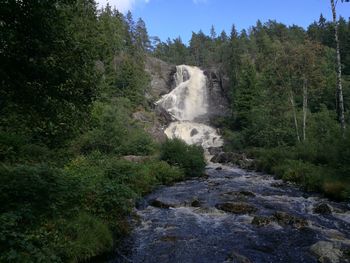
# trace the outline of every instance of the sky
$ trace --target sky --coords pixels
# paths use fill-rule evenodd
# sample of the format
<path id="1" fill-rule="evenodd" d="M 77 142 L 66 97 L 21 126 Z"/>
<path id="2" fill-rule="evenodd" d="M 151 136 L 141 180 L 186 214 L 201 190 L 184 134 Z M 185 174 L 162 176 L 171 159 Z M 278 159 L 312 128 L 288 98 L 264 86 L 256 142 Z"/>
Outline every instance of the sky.
<path id="1" fill-rule="evenodd" d="M 131 9 L 135 20 L 140 16 L 145 22 L 150 36 L 157 36 L 164 41 L 168 38 L 173 39 L 180 36 L 185 44 L 191 37 L 192 31 L 197 32 L 201 30 L 208 35 L 213 24 L 218 34 L 224 29 L 229 35 L 233 23 L 238 30 L 247 29 L 251 26 L 254 25 L 259 18 L 263 23 L 270 19 L 289 25 L 295 24 L 305 28 L 313 22 L 318 19 L 321 13 L 329 20 L 331 20 L 330 0 L 96 0 L 99 4 L 99 6 L 103 6 L 108 2 L 124 14 Z M 350 3 L 342 3 L 338 0 L 337 10 L 338 14 L 348 19 L 350 16 Z"/>

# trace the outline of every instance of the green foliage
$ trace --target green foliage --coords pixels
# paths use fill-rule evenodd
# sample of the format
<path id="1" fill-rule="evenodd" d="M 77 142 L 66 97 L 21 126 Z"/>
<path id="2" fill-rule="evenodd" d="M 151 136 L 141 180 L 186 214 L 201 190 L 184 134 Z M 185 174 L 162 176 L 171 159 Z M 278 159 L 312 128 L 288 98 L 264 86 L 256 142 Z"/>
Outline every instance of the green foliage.
<path id="1" fill-rule="evenodd" d="M 174 182 L 180 181 L 184 179 L 185 175 L 182 169 L 178 167 L 169 165 L 167 162 L 163 161 L 159 161 L 155 162 L 150 162 L 149 164 L 145 164 L 150 173 L 154 175 L 159 183 L 165 185 L 170 185 Z"/>
<path id="2" fill-rule="evenodd" d="M 88 118 L 89 106 L 96 93 L 96 76 L 93 57 L 89 55 L 91 45 L 82 47 L 79 37 L 74 38 L 71 34 L 71 23 L 75 14 L 67 11 L 70 7 L 65 1 L 58 0 L 54 1 L 32 1 L 24 3 L 20 1 L 2 3 L 1 21 L 2 45 L 0 75 L 2 80 L 1 97 L 2 97 L 0 127 L 4 129 L 20 133 L 26 132 L 37 140 L 56 145 L 62 141 L 72 137 L 80 127 Z M 94 15 L 94 6 L 90 5 L 92 11 Z M 86 17 L 80 17 L 81 19 L 89 19 Z"/>
<path id="3" fill-rule="evenodd" d="M 67 225 L 63 226 L 60 230 L 66 238 L 65 243 L 60 245 L 62 246 L 57 249 L 62 251 L 64 258 L 73 262 L 81 262 L 89 259 L 92 257 L 111 250 L 113 246 L 113 239 L 112 234 L 107 224 L 97 218 L 85 213 L 81 213 L 69 221 Z"/>
<path id="4" fill-rule="evenodd" d="M 109 154 L 128 155 L 147 155 L 153 153 L 156 147 L 156 146 L 149 134 L 146 133 L 139 124 L 130 117 L 131 111 L 127 105 L 130 104 L 129 100 L 120 98 L 112 101 L 110 104 L 102 103 L 96 103 L 93 112 L 94 119 L 95 123 L 94 128 L 87 132 L 76 141 L 73 146 L 77 151 L 84 154 L 88 154 L 93 151 L 98 151 Z"/>
<path id="5" fill-rule="evenodd" d="M 192 177 L 201 176 L 203 173 L 206 163 L 205 163 L 203 150 L 200 146 L 192 145 L 188 145 L 180 139 L 174 139 L 172 140 L 168 140 L 162 145 L 160 158 L 165 161 L 169 163 L 170 165 L 174 165 L 184 169 L 185 175 L 188 177 Z"/>

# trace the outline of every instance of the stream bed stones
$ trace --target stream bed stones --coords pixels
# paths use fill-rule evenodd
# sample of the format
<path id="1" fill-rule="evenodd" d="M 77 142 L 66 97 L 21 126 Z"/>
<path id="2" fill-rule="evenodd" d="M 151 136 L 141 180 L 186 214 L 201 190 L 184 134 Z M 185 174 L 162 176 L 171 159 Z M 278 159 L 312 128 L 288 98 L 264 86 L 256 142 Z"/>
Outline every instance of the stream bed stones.
<path id="1" fill-rule="evenodd" d="M 135 211 L 139 219 L 131 235 L 131 242 L 129 262 L 143 262 L 147 263 L 160 262 L 176 263 L 181 262 L 207 263 L 216 262 L 301 262 L 306 263 L 329 262 L 348 262 L 350 239 L 350 210 L 346 204 L 337 203 L 317 196 L 312 196 L 289 184 L 285 184 L 281 187 L 276 187 L 280 182 L 267 175 L 221 165 L 222 170 L 216 170 L 216 164 L 206 170 L 207 177 L 193 179 L 178 183 L 172 186 L 161 187 L 146 197 L 143 205 Z M 124 261 L 114 261 L 119 263 Z"/>

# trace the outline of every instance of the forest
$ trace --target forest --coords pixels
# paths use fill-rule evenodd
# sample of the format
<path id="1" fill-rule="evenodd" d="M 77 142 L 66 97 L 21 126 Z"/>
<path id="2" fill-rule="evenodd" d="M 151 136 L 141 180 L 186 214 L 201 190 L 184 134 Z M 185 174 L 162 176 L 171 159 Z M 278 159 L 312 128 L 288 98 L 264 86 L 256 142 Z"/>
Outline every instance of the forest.
<path id="1" fill-rule="evenodd" d="M 340 17 L 338 27 L 342 74 L 341 78 L 343 102 L 339 101 L 339 90 L 337 86 L 337 43 L 334 36 L 335 24 L 322 16 L 306 29 L 295 25 L 288 26 L 273 20 L 258 23 L 238 33 L 233 24 L 231 32 L 217 33 L 213 25 L 208 36 L 201 31 L 194 32 L 187 46 L 180 37 L 163 42 L 157 37 L 149 36 L 144 20 L 134 18 L 131 12 L 124 15 L 108 5 L 99 10 L 94 0 L 4 1 L 0 3 L 1 60 L 0 72 L 0 262 L 82 262 L 110 256 L 130 231 L 129 220 L 136 201 L 161 185 L 167 185 L 195 176 L 202 176 L 205 166 L 202 147 L 187 145 L 180 140 L 156 141 L 145 129 L 147 124 L 134 119 L 132 113 L 141 112 L 156 120 L 153 104 L 156 98 L 146 96 L 150 88 L 150 77 L 145 70 L 146 57 L 155 57 L 174 65 L 187 64 L 204 68 L 216 68 L 230 79 L 229 101 L 230 115 L 212 121 L 212 125 L 221 130 L 227 151 L 242 152 L 255 159 L 257 170 L 271 173 L 284 180 L 295 182 L 307 191 L 319 192 L 335 200 L 350 200 L 350 121 L 350 20 Z M 127 161 L 123 156 L 143 156 L 143 161 L 139 163 Z M 342 106 L 345 120 L 342 126 Z"/>

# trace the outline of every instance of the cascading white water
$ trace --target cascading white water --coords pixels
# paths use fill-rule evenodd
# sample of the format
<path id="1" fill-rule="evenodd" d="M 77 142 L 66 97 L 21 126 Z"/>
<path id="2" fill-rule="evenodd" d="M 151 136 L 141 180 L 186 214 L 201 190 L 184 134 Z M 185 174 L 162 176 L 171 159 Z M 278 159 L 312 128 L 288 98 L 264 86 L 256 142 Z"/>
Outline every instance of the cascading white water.
<path id="1" fill-rule="evenodd" d="M 185 141 L 186 143 L 200 145 L 205 149 L 212 147 L 218 147 L 222 146 L 223 142 L 221 138 L 217 133 L 215 129 L 203 123 L 196 122 L 196 120 L 201 119 L 208 113 L 207 79 L 202 70 L 197 67 L 182 65 L 177 66 L 177 71 L 175 75 L 176 88 L 169 93 L 163 96 L 157 103 L 176 119 L 177 121 L 171 123 L 164 132 L 168 138 L 179 138 Z"/>

